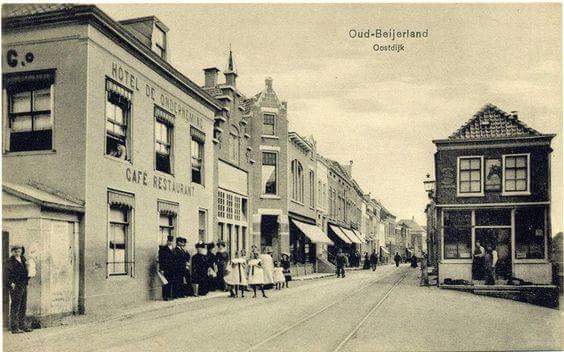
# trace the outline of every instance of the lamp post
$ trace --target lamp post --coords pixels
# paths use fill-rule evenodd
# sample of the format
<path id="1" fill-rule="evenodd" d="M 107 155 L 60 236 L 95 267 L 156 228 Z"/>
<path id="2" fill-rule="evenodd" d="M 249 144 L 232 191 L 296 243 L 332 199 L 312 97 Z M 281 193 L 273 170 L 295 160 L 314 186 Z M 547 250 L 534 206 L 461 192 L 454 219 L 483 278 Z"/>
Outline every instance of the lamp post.
<path id="1" fill-rule="evenodd" d="M 434 267 L 433 271 L 438 271 L 438 241 L 436 224 L 435 207 L 435 180 L 432 180 L 430 174 L 427 174 L 425 179 L 423 182 L 424 188 L 429 198 L 429 202 L 425 210 L 427 217 L 427 255 L 428 264 Z"/>
<path id="2" fill-rule="evenodd" d="M 435 180 L 433 180 L 430 178 L 430 174 L 427 174 L 426 177 L 425 181 L 423 181 L 424 187 L 430 199 L 434 199 L 435 185 Z"/>

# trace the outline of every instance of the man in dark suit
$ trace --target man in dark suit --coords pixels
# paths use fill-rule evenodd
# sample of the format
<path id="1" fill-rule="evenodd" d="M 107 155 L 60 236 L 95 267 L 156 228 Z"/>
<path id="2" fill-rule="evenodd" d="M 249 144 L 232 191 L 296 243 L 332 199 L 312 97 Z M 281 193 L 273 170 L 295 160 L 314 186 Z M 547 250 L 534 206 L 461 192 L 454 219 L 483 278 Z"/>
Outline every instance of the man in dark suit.
<path id="1" fill-rule="evenodd" d="M 165 277 L 168 283 L 162 286 L 162 294 L 163 300 L 170 300 L 175 298 L 173 292 L 174 270 L 174 236 L 169 235 L 167 238 L 167 244 L 159 248 L 158 256 L 159 266 L 159 270 L 161 274 Z"/>
<path id="2" fill-rule="evenodd" d="M 174 282 L 173 291 L 176 297 L 186 297 L 190 295 L 190 269 L 189 265 L 190 261 L 190 255 L 185 248 L 187 241 L 185 238 L 179 237 L 177 239 L 176 247 L 174 250 L 174 270 L 175 278 Z"/>
<path id="3" fill-rule="evenodd" d="M 22 254 L 23 249 L 22 246 L 14 245 L 11 250 L 11 255 L 7 262 L 5 267 L 7 280 L 6 285 L 8 286 L 11 303 L 10 310 L 10 329 L 12 333 L 20 333 L 33 331 L 25 325 L 25 321 L 27 300 L 27 288 L 29 277 L 25 258 Z"/>

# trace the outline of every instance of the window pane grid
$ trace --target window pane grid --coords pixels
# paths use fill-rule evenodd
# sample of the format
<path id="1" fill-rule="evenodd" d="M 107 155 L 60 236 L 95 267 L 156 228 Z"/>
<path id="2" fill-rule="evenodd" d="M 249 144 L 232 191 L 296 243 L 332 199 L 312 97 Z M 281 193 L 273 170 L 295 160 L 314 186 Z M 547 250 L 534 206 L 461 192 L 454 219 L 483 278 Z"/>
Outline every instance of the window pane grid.
<path id="1" fill-rule="evenodd" d="M 525 156 L 508 156 L 505 160 L 505 191 L 527 191 L 528 185 L 528 181 L 527 170 L 528 172 L 527 157 Z"/>
<path id="2" fill-rule="evenodd" d="M 465 158 L 460 160 L 459 177 L 459 193 L 477 193 L 481 192 L 481 158 Z"/>

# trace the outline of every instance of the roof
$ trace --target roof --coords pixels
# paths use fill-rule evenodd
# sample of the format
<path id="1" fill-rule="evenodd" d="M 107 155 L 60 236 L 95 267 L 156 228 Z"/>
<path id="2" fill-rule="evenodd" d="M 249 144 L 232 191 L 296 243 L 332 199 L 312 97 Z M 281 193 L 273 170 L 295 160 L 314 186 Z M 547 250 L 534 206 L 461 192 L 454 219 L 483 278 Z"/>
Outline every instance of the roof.
<path id="1" fill-rule="evenodd" d="M 7 193 L 39 205 L 43 207 L 61 210 L 65 210 L 84 213 L 84 206 L 77 202 L 71 201 L 62 197 L 41 189 L 35 187 L 31 185 L 25 185 L 2 182 L 2 190 Z"/>
<path id="2" fill-rule="evenodd" d="M 412 230 L 417 231 L 425 231 L 422 227 L 413 220 L 411 219 L 402 219 L 397 222 L 398 225 L 406 226 Z"/>
<path id="3" fill-rule="evenodd" d="M 110 17 L 103 11 L 95 5 L 61 4 L 11 4 L 2 6 L 2 27 L 4 31 L 30 27 L 60 23 L 66 24 L 70 21 L 77 21 L 92 20 L 101 25 L 99 29 L 113 40 L 124 46 L 135 55 L 141 55 L 148 65 L 167 79 L 172 78 L 172 82 L 201 102 L 215 110 L 220 111 L 224 108 L 220 103 L 195 83 L 154 52 L 144 44 L 131 32 L 123 25 Z"/>
<path id="4" fill-rule="evenodd" d="M 516 114 L 510 114 L 500 109 L 492 104 L 486 104 L 482 109 L 474 114 L 472 118 L 451 135 L 448 139 L 453 140 L 470 140 L 515 137 L 526 137 L 541 136 L 541 133 L 527 126 L 519 120 Z"/>

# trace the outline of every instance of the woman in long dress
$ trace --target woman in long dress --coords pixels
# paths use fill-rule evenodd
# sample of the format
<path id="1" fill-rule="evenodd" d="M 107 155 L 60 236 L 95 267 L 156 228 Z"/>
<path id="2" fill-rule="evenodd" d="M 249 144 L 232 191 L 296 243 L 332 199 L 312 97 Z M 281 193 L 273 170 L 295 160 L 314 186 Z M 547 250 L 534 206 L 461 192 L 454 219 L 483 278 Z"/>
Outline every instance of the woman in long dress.
<path id="1" fill-rule="evenodd" d="M 273 276 L 274 272 L 274 262 L 272 256 L 271 257 L 272 250 L 270 247 L 266 247 L 264 253 L 259 255 L 258 259 L 260 260 L 261 264 L 264 274 L 264 280 L 263 285 L 274 285 L 274 280 Z M 271 286 L 267 287 L 268 288 Z"/>
<path id="2" fill-rule="evenodd" d="M 256 294 L 257 286 L 259 287 L 261 291 L 264 298 L 268 298 L 267 297 L 264 290 L 264 271 L 262 267 L 260 259 L 258 259 L 258 254 L 254 253 L 250 260 L 248 262 L 248 284 L 252 287 L 253 291 L 253 298 L 256 298 Z"/>
<path id="3" fill-rule="evenodd" d="M 229 285 L 230 297 L 238 297 L 239 290 L 241 290 L 241 296 L 244 297 L 244 292 L 243 288 L 247 286 L 246 267 L 246 259 L 240 255 L 241 253 L 237 252 L 239 253 L 235 253 L 235 257 L 230 262 L 227 268 L 227 273 L 224 279 L 226 284 Z"/>

